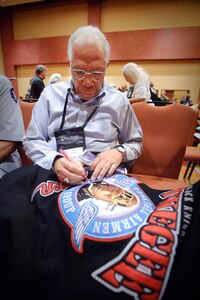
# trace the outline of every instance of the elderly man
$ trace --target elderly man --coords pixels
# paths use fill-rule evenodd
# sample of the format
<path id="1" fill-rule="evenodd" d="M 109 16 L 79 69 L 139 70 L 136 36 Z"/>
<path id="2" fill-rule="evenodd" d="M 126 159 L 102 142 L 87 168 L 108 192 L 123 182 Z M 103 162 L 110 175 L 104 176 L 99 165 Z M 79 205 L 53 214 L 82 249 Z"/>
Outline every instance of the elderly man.
<path id="1" fill-rule="evenodd" d="M 85 149 L 98 155 L 92 163 L 91 168 L 93 172 L 92 179 L 102 179 L 105 175 L 109 176 L 113 174 L 118 166 L 122 163 L 129 165 L 140 155 L 142 147 L 142 133 L 141 128 L 131 106 L 125 96 L 114 88 L 105 84 L 104 79 L 109 62 L 110 48 L 108 43 L 105 37 L 98 28 L 91 26 L 80 27 L 70 38 L 68 45 L 68 60 L 72 77 L 70 82 L 62 82 L 46 87 L 43 91 L 34 109 L 31 123 L 24 141 L 24 146 L 27 154 L 35 163 L 46 169 L 54 168 L 53 169 L 61 182 L 66 182 L 75 185 L 81 183 L 84 177 L 84 170 L 81 164 L 76 160 L 76 163 L 70 161 L 63 156 L 60 152 L 61 149 L 66 151 L 67 155 L 76 159 Z"/>
<path id="2" fill-rule="evenodd" d="M 118 173 L 102 180 L 85 182 L 81 185 L 70 186 L 64 183 L 67 176 L 69 183 L 77 184 L 82 181 L 84 173 L 83 168 L 71 162 L 71 155 L 80 153 L 82 148 L 98 153 L 91 166 L 94 178 L 113 173 L 120 162 L 131 163 L 139 156 L 141 149 L 141 129 L 127 99 L 116 89 L 108 86 L 103 82 L 109 58 L 109 47 L 104 37 L 98 29 L 91 27 L 85 27 L 78 30 L 70 39 L 68 52 L 72 78 L 71 83 L 56 83 L 45 88 L 35 107 L 27 136 L 24 142 L 27 152 L 37 165 L 24 167 L 4 176 L 0 181 L 0 265 L 1 299 L 42 299 L 46 300 L 87 299 L 103 300 L 156 299 L 199 299 L 200 290 L 194 266 L 199 269 L 199 256 L 200 248 L 199 221 L 200 207 L 199 203 L 200 181 L 185 189 L 171 190 L 154 190 L 133 178 Z M 51 169 L 51 164 L 62 182 L 57 177 Z M 69 160 L 60 154 L 61 150 L 68 156 Z"/>

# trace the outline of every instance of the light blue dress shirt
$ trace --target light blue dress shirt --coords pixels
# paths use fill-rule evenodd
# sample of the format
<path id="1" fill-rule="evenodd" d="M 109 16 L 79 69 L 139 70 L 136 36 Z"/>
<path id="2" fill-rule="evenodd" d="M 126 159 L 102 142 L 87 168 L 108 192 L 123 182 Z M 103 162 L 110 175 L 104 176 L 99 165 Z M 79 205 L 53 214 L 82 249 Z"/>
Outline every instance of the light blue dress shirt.
<path id="1" fill-rule="evenodd" d="M 84 129 L 86 142 L 86 147 L 88 151 L 95 152 L 101 152 L 115 147 L 117 143 L 122 144 L 126 151 L 127 162 L 131 162 L 138 158 L 142 149 L 142 131 L 140 126 L 128 99 L 119 91 L 111 86 L 104 84 L 99 95 L 105 92 L 105 96 L 101 100 L 99 108 Z M 46 86 L 41 95 L 33 110 L 32 119 L 23 142 L 26 153 L 35 163 L 46 169 L 50 169 L 55 158 L 58 154 L 56 147 L 56 141 L 54 132 L 59 130 L 61 122 L 63 110 L 68 88 L 73 89 L 72 82 L 61 82 Z M 82 126 L 89 115 L 97 104 L 96 98 L 88 101 L 83 101 L 77 96 L 73 92 L 74 96 L 69 96 L 63 129 Z"/>

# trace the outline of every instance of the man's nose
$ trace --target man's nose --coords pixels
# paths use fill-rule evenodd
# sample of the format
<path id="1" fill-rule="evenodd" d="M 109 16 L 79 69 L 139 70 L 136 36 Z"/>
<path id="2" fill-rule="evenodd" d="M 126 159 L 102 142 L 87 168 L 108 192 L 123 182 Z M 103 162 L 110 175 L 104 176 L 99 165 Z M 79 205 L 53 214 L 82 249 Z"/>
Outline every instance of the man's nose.
<path id="1" fill-rule="evenodd" d="M 91 86 L 95 85 L 94 84 L 93 80 L 92 79 L 91 74 L 86 74 L 86 75 L 83 81 L 84 85 Z"/>

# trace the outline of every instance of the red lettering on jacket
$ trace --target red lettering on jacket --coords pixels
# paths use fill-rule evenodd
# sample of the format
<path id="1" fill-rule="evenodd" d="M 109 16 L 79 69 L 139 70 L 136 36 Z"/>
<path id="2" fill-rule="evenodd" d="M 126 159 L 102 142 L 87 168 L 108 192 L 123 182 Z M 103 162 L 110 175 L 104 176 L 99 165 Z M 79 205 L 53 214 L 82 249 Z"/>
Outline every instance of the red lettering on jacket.
<path id="1" fill-rule="evenodd" d="M 58 193 L 65 190 L 66 189 L 66 185 L 62 184 L 64 183 L 54 181 L 50 181 L 48 180 L 47 182 L 43 182 L 38 185 L 35 189 L 32 194 L 31 200 L 32 202 L 34 198 L 37 193 L 39 192 L 42 197 L 46 197 L 53 194 L 54 193 Z"/>
<path id="2" fill-rule="evenodd" d="M 125 250 L 117 257 L 112 261 L 94 272 L 92 273 L 93 277 L 112 290 L 116 292 L 122 291 L 134 296 L 135 299 L 148 300 L 154 300 L 158 299 L 160 293 L 166 284 L 164 285 L 167 281 L 170 271 L 175 253 L 178 237 L 178 220 L 180 217 L 181 210 L 178 209 L 181 204 L 180 194 L 182 190 L 180 189 L 175 192 L 168 192 L 164 194 L 165 198 L 168 194 L 169 198 L 159 205 L 151 214 L 144 225 L 137 230 L 134 238 L 129 243 Z"/>

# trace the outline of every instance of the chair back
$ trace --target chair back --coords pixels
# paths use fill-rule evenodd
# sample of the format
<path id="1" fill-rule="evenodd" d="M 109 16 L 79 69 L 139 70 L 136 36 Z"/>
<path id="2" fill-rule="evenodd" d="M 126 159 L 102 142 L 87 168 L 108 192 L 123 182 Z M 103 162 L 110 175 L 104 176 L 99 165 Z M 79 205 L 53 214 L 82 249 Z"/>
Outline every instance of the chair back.
<path id="1" fill-rule="evenodd" d="M 27 129 L 31 119 L 32 113 L 33 108 L 35 104 L 35 102 L 27 102 L 20 100 L 19 101 L 22 113 L 23 120 L 24 122 L 24 126 L 25 130 Z"/>
<path id="2" fill-rule="evenodd" d="M 177 179 L 179 176 L 185 152 L 186 146 L 188 145 L 189 139 L 192 133 L 191 130 L 191 124 L 194 124 L 195 112 L 189 107 L 177 103 L 161 107 L 149 105 L 146 103 L 137 103 L 131 104 L 143 131 L 143 151 L 140 157 L 136 161 L 129 173 L 158 176 Z"/>
<path id="3" fill-rule="evenodd" d="M 195 134 L 197 126 L 198 126 L 198 117 L 199 113 L 196 111 L 194 111 L 194 115 L 192 123 L 190 128 L 190 132 L 188 140 L 187 146 L 192 146 L 193 143 L 195 138 L 194 134 Z"/>

